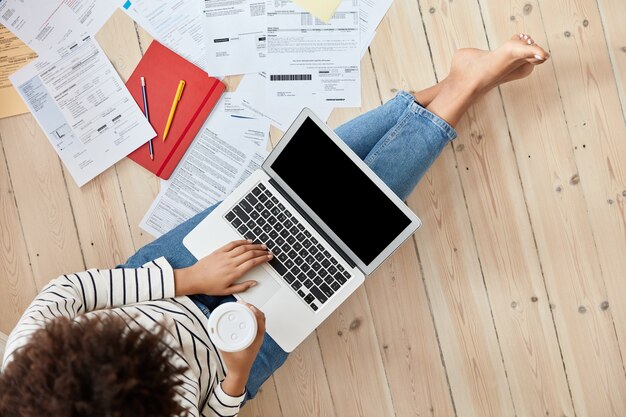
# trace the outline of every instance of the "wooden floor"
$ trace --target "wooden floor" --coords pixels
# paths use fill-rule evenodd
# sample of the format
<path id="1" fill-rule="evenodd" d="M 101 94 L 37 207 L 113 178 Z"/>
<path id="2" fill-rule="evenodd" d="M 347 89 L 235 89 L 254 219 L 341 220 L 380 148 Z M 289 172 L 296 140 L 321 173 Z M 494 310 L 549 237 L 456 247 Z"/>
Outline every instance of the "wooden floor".
<path id="1" fill-rule="evenodd" d="M 492 49 L 518 31 L 529 32 L 553 57 L 529 78 L 494 90 L 470 111 L 459 126 L 459 138 L 447 147 L 407 202 L 424 222 L 417 234 L 310 337 L 241 412 L 245 416 L 431 416 L 496 417 L 509 416 L 626 417 L 626 121 L 626 2 L 621 0 L 395 0 L 362 64 L 363 108 L 336 110 L 329 121 L 334 126 L 393 97 L 398 89 L 419 90 L 445 77 L 454 49 L 469 46 Z M 115 265 L 152 239 L 138 228 L 138 223 L 158 191 L 158 181 L 126 159 L 81 189 L 77 188 L 31 115 L 0 120 L 0 331 L 8 333 L 40 287 L 59 273 Z M 98 37 L 123 78 L 129 76 L 150 39 L 124 15 L 116 15 Z"/>

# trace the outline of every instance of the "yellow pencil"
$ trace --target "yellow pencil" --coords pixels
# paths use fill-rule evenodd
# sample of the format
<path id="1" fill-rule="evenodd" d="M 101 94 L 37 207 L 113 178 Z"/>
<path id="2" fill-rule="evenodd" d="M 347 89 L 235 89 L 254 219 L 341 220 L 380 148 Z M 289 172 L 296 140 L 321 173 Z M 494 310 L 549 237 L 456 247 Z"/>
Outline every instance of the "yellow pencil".
<path id="1" fill-rule="evenodd" d="M 180 80 L 178 87 L 169 115 L 166 125 L 162 140 L 165 141 L 166 138 L 171 126 L 177 107 L 179 101 L 180 101 L 185 84 L 185 80 Z"/>

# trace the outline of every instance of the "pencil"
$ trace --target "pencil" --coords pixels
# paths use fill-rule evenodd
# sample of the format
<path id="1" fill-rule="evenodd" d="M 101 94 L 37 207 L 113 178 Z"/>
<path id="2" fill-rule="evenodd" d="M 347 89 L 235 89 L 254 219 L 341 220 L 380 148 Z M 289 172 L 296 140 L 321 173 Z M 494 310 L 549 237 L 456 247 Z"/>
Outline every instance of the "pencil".
<path id="1" fill-rule="evenodd" d="M 143 100 L 144 114 L 149 123 L 150 122 L 149 117 L 148 105 L 147 98 L 146 86 L 144 77 L 141 77 L 142 94 Z M 154 160 L 154 152 L 152 139 L 150 139 L 148 143 L 149 147 L 149 151 L 151 160 Z"/>
<path id="2" fill-rule="evenodd" d="M 180 101 L 185 84 L 185 80 L 180 80 L 178 86 L 177 91 L 172 104 L 169 115 L 164 132 L 162 141 L 163 140 L 164 142 L 166 138 L 171 126 L 177 107 L 179 101 Z"/>

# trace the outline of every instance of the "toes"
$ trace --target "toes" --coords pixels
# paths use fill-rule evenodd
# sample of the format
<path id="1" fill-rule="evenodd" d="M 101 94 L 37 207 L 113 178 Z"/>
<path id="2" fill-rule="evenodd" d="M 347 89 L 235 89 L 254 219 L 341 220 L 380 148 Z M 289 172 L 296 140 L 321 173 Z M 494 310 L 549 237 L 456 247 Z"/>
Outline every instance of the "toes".
<path id="1" fill-rule="evenodd" d="M 520 42 L 524 45 L 523 48 L 520 44 L 520 49 L 516 52 L 528 62 L 534 64 L 539 64 L 544 62 L 549 58 L 549 54 L 535 43 L 534 39 L 529 35 L 525 33 L 520 33 L 513 36 L 513 39 Z"/>
<path id="2" fill-rule="evenodd" d="M 529 45 L 533 45 L 534 43 L 534 41 L 530 35 L 523 33 L 521 33 L 516 36 L 521 40 L 521 41 Z"/>
<path id="3" fill-rule="evenodd" d="M 535 64 L 540 64 L 544 62 L 549 58 L 549 54 L 544 50 L 536 44 L 529 45 L 529 55 L 526 61 Z"/>

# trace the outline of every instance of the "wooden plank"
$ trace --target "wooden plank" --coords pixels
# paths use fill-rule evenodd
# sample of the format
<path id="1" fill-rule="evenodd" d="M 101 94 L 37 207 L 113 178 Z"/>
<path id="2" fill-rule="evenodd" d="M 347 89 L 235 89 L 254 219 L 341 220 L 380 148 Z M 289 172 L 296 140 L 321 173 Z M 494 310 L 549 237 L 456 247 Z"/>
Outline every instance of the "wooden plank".
<path id="1" fill-rule="evenodd" d="M 484 285 L 475 245 L 452 150 L 448 146 L 409 198 L 409 205 L 422 219 L 423 227 L 415 236 L 444 361 L 457 414 L 461 416 L 513 416 L 514 411 L 491 314 L 492 314 Z M 420 15 L 417 3 L 409 0 L 396 0 L 388 14 L 388 18 L 378 30 L 379 34 L 371 48 L 379 86 L 384 100 L 391 98 L 396 89 L 415 89 L 432 85 L 435 81 L 430 62 L 429 50 L 422 25 L 418 23 Z M 388 65 L 397 60 L 402 55 L 402 64 Z M 386 31 L 389 36 L 379 36 Z"/>
<path id="2" fill-rule="evenodd" d="M 284 415 L 281 409 L 279 400 L 276 393 L 275 378 L 273 375 L 264 383 L 254 399 L 246 403 L 239 413 L 239 417 L 275 417 L 273 416 L 280 417 Z"/>
<path id="3" fill-rule="evenodd" d="M 114 168 L 110 168 L 80 189 L 71 178 L 70 174 L 64 169 L 68 189 L 74 212 L 84 258 L 87 267 L 110 268 L 126 260 L 134 251 L 132 239 L 124 211 L 124 205 L 117 176 Z"/>
<path id="4" fill-rule="evenodd" d="M 18 207 L 33 272 L 38 288 L 42 287 L 50 280 L 65 272 L 83 270 L 84 264 L 61 164 L 55 151 L 31 114 L 27 114 L 0 120 L 0 124 L 7 161 L 15 191 L 15 197 Z"/>
<path id="5" fill-rule="evenodd" d="M 397 416 L 454 416 L 455 414 L 444 368 L 442 362 L 436 334 L 417 258 L 413 240 L 404 245 L 370 277 L 366 280 L 366 288 L 386 374 Z"/>
<path id="6" fill-rule="evenodd" d="M 6 161 L 3 145 L 5 138 L 4 133 L 0 139 L 0 225 L 0 279 L 0 331 L 8 334 L 16 324 L 22 313 L 36 295 L 37 291 L 33 277 L 32 270 L 29 265 L 29 259 L 13 188 Z"/>
<path id="7" fill-rule="evenodd" d="M 599 308 L 607 295 L 588 213 L 590 208 L 579 183 L 579 167 L 564 117 L 561 96 L 565 92 L 557 87 L 557 76 L 551 67 L 547 66 L 523 81 L 502 86 L 501 90 L 531 220 L 540 257 L 547 290 L 554 307 L 553 313 L 576 414 L 580 416 L 613 416 L 626 415 L 625 380 L 611 312 Z M 548 45 L 544 30 L 548 29 L 550 39 L 564 35 L 564 22 L 558 23 L 559 18 L 553 15 L 549 23 L 545 16 L 556 12 L 548 7 L 540 13 L 536 2 L 527 2 L 528 6 L 514 8 L 497 1 L 483 0 L 482 12 L 489 40 L 493 44 L 498 44 L 509 38 L 511 33 L 523 30 L 531 33 L 538 43 Z M 574 76 L 581 66 L 587 70 L 593 67 L 588 60 L 580 61 L 580 51 L 551 48 L 553 64 L 564 58 L 569 66 L 558 71 L 559 78 Z M 582 94 L 576 98 L 580 104 L 585 99 Z M 579 91 L 584 90 L 579 83 L 575 88 Z M 558 11 L 566 16 L 565 10 Z"/>
<path id="8" fill-rule="evenodd" d="M 573 415 L 573 407 L 561 357 L 556 333 L 525 202 L 514 153 L 508 134 L 508 128 L 499 93 L 494 90 L 472 107 L 458 127 L 459 139 L 455 141 L 455 152 L 474 233 L 480 264 L 488 294 L 516 413 L 525 416 L 554 415 Z M 429 0 L 422 4 L 425 24 L 437 74 L 440 80 L 448 74 L 454 51 L 462 46 L 488 49 L 478 4 L 471 2 L 456 2 L 440 7 L 440 2 Z"/>
<path id="9" fill-rule="evenodd" d="M 317 330 L 321 349 L 335 408 L 336 415 L 366 416 L 390 416 L 395 414 L 384 370 L 365 289 L 361 287 L 328 318 Z"/>
<path id="10" fill-rule="evenodd" d="M 331 417 L 336 415 L 326 374 L 322 361 L 322 357 L 317 337 L 314 332 L 290 355 L 284 366 L 277 371 L 274 376 L 282 413 L 287 416 L 308 416 Z"/>
<path id="11" fill-rule="evenodd" d="M 601 15 L 601 22 L 595 23 L 602 25 L 612 63 L 613 71 L 616 80 L 618 92 L 621 100 L 621 106 L 623 115 L 626 121 L 626 25 L 623 24 L 626 17 L 626 2 L 622 1 L 608 0 L 598 0 L 597 2 Z M 583 28 L 585 23 L 583 18 Z M 586 23 L 589 24 L 589 18 Z"/>

